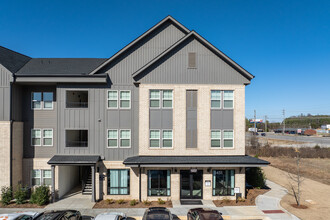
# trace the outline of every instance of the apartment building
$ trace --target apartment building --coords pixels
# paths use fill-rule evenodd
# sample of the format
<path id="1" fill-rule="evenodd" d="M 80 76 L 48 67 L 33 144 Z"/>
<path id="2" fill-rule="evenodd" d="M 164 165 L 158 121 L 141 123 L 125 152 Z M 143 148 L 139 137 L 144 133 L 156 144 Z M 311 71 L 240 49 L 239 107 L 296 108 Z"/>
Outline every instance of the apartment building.
<path id="1" fill-rule="evenodd" d="M 34 58 L 0 47 L 0 170 L 1 175 L 0 186 L 15 186 L 20 183 L 31 187 L 44 184 L 50 186 L 54 200 L 59 199 L 75 187 L 80 187 L 85 194 L 91 194 L 92 201 L 110 198 L 149 200 L 205 199 L 209 200 L 225 198 L 234 199 L 237 192 L 245 196 L 245 168 L 266 166 L 268 162 L 245 155 L 245 87 L 255 77 L 240 66 L 194 31 L 188 29 L 169 15 L 109 59 L 89 58 Z"/>

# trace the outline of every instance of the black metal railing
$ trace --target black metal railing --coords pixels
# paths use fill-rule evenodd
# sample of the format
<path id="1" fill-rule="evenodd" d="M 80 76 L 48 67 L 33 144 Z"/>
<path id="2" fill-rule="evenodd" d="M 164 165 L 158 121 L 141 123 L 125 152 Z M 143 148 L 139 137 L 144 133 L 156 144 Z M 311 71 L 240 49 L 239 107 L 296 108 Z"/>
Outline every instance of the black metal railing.
<path id="1" fill-rule="evenodd" d="M 70 141 L 69 139 L 66 143 L 66 147 L 88 147 L 88 141 Z"/>
<path id="2" fill-rule="evenodd" d="M 66 102 L 66 108 L 88 108 L 88 102 Z"/>

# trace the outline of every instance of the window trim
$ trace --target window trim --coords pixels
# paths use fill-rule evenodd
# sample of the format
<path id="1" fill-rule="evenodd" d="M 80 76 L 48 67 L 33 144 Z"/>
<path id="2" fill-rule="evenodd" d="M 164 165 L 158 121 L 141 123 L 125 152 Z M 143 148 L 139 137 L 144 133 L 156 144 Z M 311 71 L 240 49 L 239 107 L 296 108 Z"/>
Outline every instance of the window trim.
<path id="1" fill-rule="evenodd" d="M 53 110 L 54 108 L 54 92 L 51 91 L 47 92 L 49 91 L 46 91 L 42 92 L 42 109 L 45 110 Z M 52 101 L 52 108 L 45 108 L 44 105 L 45 101 L 44 100 L 44 93 L 52 93 L 53 98 Z"/>
<path id="2" fill-rule="evenodd" d="M 80 110 L 81 109 L 85 109 L 85 110 L 90 108 L 90 90 L 85 88 L 67 88 L 69 89 L 65 89 L 65 98 L 64 109 L 76 109 Z M 85 92 L 83 91 L 87 92 L 87 99 L 88 97 L 87 107 L 67 107 L 67 92 L 70 91 Z"/>
<path id="3" fill-rule="evenodd" d="M 83 148 L 84 149 L 89 148 L 89 140 L 90 138 L 89 129 L 73 128 L 66 128 L 64 129 L 65 141 L 65 148 L 74 149 L 74 148 L 79 149 Z M 74 146 L 72 147 L 68 147 L 67 144 L 67 134 L 66 132 L 70 130 L 83 130 L 87 131 L 87 146 L 83 147 Z"/>
<path id="4" fill-rule="evenodd" d="M 222 100 L 222 95 L 223 91 L 222 90 L 212 89 L 210 91 L 210 105 L 211 109 L 221 109 L 223 107 Z M 220 100 L 218 99 L 212 99 L 212 91 L 220 91 Z M 220 107 L 212 107 L 212 101 L 220 101 Z"/>
<path id="5" fill-rule="evenodd" d="M 162 109 L 173 109 L 173 89 L 164 89 L 160 90 L 161 92 L 161 97 L 159 98 L 161 98 L 160 102 L 161 100 L 161 105 Z M 171 99 L 167 98 L 164 98 L 164 91 L 171 91 L 172 93 L 172 97 Z M 172 103 L 171 107 L 164 107 L 164 101 L 163 103 L 164 99 L 166 101 L 171 101 Z"/>
<path id="6" fill-rule="evenodd" d="M 235 141 L 234 134 L 234 129 L 224 129 L 223 132 L 223 139 L 222 137 L 223 143 L 223 147 L 221 148 L 226 149 L 233 149 L 235 145 L 234 139 Z M 232 140 L 233 142 L 233 146 L 231 147 L 225 147 L 224 144 L 224 140 Z M 226 139 L 224 134 L 225 132 L 226 131 L 232 131 L 233 133 L 233 135 L 232 139 L 227 138 Z"/>
<path id="7" fill-rule="evenodd" d="M 30 106 L 31 110 L 54 110 L 54 92 L 52 91 L 31 91 L 31 95 Z M 44 93 L 51 93 L 53 94 L 52 107 L 53 108 L 44 108 Z M 41 93 L 40 108 L 34 108 L 33 105 L 33 94 L 35 93 Z"/>
<path id="8" fill-rule="evenodd" d="M 171 191 L 172 189 L 172 185 L 171 181 L 172 177 L 172 171 L 169 169 L 150 169 L 148 170 L 147 171 L 147 197 L 161 197 L 158 195 L 149 195 L 149 191 L 151 188 L 149 187 L 151 187 L 149 183 L 149 172 L 152 171 L 169 171 L 170 176 L 169 180 L 170 184 L 170 188 L 166 188 L 166 194 L 167 194 L 168 189 L 170 191 L 169 195 L 164 195 L 166 196 L 162 195 L 162 197 L 170 197 L 172 193 Z M 159 174 L 158 176 L 158 181 L 159 181 Z M 159 186 L 159 182 L 158 182 L 158 186 Z M 161 188 L 157 188 L 159 189 Z M 167 176 L 166 177 L 167 179 Z"/>
<path id="9" fill-rule="evenodd" d="M 149 108 L 152 109 L 161 109 L 162 105 L 162 93 L 160 89 L 149 89 Z M 151 91 L 158 91 L 159 93 L 159 99 L 153 98 L 151 98 Z M 159 106 L 157 107 L 151 107 L 151 100 L 158 100 L 159 102 Z"/>
<path id="10" fill-rule="evenodd" d="M 41 186 L 45 185 L 45 186 L 52 186 L 50 185 L 46 185 L 44 184 L 44 179 L 51 179 L 51 181 L 53 176 L 52 174 L 52 170 L 50 169 L 33 169 L 32 167 L 30 178 L 30 182 L 31 184 L 29 185 L 34 186 Z M 33 177 L 33 171 L 35 170 L 39 170 L 40 172 L 40 178 L 39 176 L 40 181 L 40 185 L 33 185 L 33 179 L 38 179 Z M 49 178 L 45 178 L 43 177 L 44 171 L 50 171 L 51 173 L 51 177 Z"/>
<path id="11" fill-rule="evenodd" d="M 41 134 L 42 140 L 42 144 L 41 142 L 42 146 L 51 147 L 54 145 L 54 132 L 53 128 L 43 128 L 42 131 L 42 136 Z M 52 135 L 51 140 L 52 138 L 52 144 L 50 145 L 44 145 L 44 137 L 45 139 L 44 134 L 44 130 L 51 130 L 52 131 Z"/>
<path id="12" fill-rule="evenodd" d="M 149 129 L 149 148 L 153 149 L 157 149 L 161 148 L 161 129 Z M 155 139 L 157 138 L 151 138 L 151 131 L 158 131 L 159 133 L 159 138 Z M 158 140 L 159 144 L 159 147 L 151 147 L 151 140 Z"/>
<path id="13" fill-rule="evenodd" d="M 118 129 L 107 129 L 106 133 L 107 145 L 106 143 L 108 149 L 109 148 L 119 148 L 119 141 L 118 143 L 119 137 L 118 139 L 119 134 Z M 109 138 L 108 133 L 110 131 L 117 131 L 117 140 L 116 138 L 117 142 L 117 146 L 113 147 L 114 146 L 109 146 L 108 141 L 111 140 L 115 140 L 111 138 Z"/>
<path id="14" fill-rule="evenodd" d="M 106 94 L 107 100 L 106 98 L 106 103 L 107 109 L 119 109 L 119 90 L 107 90 Z M 116 98 L 117 107 L 109 107 L 109 101 L 114 101 L 114 99 L 109 99 L 109 92 L 117 92 L 117 100 Z"/>
<path id="15" fill-rule="evenodd" d="M 131 130 L 132 129 L 119 129 L 119 148 L 131 148 L 132 135 Z M 123 146 L 125 147 L 121 146 L 121 140 L 123 139 L 127 139 L 125 138 L 121 138 L 121 131 L 125 131 L 123 130 L 129 130 L 130 132 L 130 140 L 129 138 L 130 142 L 129 141 L 130 145 L 128 146 Z"/>
<path id="16" fill-rule="evenodd" d="M 173 148 L 173 129 L 162 129 L 162 137 L 161 135 L 162 143 L 161 148 L 165 149 L 169 149 Z M 172 133 L 172 138 L 171 139 L 169 138 L 164 138 L 164 131 L 171 131 Z M 163 141 L 165 140 L 171 140 L 172 142 L 172 146 L 170 147 L 164 147 L 164 142 Z"/>
<path id="17" fill-rule="evenodd" d="M 232 190 L 234 191 L 235 186 L 236 187 L 235 183 L 236 185 L 236 170 L 234 169 L 212 169 L 212 197 L 227 196 L 234 196 L 235 194 L 234 192 L 233 195 L 216 195 L 213 193 L 215 189 L 216 188 L 213 188 L 214 172 L 215 171 L 224 171 L 229 170 L 227 171 L 233 170 L 234 172 L 233 171 L 234 180 L 234 184 L 233 182 L 234 188 Z"/>
<path id="18" fill-rule="evenodd" d="M 30 139 L 31 137 L 31 146 L 42 146 L 42 139 L 43 141 L 42 136 L 42 129 L 40 128 L 31 128 Z M 40 130 L 40 145 L 34 145 L 32 139 L 33 138 L 32 135 L 33 131 L 32 133 L 33 130 Z"/>
<path id="19" fill-rule="evenodd" d="M 130 169 L 118 169 L 114 168 L 116 169 L 107 169 L 107 195 L 130 195 L 130 186 L 131 186 L 130 182 L 131 180 Z M 110 176 L 110 170 L 128 170 L 128 186 L 126 187 L 111 187 L 113 188 L 117 188 L 119 193 L 119 190 L 122 188 L 127 188 L 128 193 L 126 194 L 110 194 L 111 186 L 111 185 L 108 188 L 108 183 L 111 184 Z M 118 184 L 120 179 L 118 176 Z M 119 174 L 120 176 L 120 173 Z"/>
<path id="20" fill-rule="evenodd" d="M 131 109 L 131 103 L 132 95 L 131 90 L 119 90 L 119 95 L 118 100 L 119 98 L 119 103 L 118 107 L 121 109 Z M 122 92 L 129 92 L 130 96 L 129 103 L 129 107 L 121 107 L 121 102 L 122 100 L 124 101 L 128 101 L 125 99 L 121 99 L 120 94 Z"/>
<path id="21" fill-rule="evenodd" d="M 210 141 L 211 139 L 210 148 L 213 149 L 221 149 L 222 147 L 222 133 L 220 129 L 211 129 L 210 134 Z M 212 138 L 212 131 L 219 131 L 220 133 L 220 137 L 219 139 L 217 138 Z M 220 146 L 218 147 L 212 147 L 212 140 L 218 140 L 220 141 Z"/>
<path id="22" fill-rule="evenodd" d="M 234 95 L 234 93 L 235 95 L 234 90 L 223 90 L 222 94 L 223 92 L 223 102 L 222 100 L 223 104 L 223 109 L 234 109 L 234 97 L 235 99 Z M 225 91 L 232 91 L 233 95 L 233 100 L 232 98 L 233 103 L 233 107 L 225 107 L 224 103 L 225 99 Z"/>

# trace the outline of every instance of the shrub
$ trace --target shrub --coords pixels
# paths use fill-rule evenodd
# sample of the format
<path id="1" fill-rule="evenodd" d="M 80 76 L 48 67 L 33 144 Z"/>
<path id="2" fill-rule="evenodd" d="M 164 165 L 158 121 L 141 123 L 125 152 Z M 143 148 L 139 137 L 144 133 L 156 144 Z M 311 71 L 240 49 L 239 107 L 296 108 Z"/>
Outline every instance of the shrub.
<path id="1" fill-rule="evenodd" d="M 36 204 L 40 206 L 44 205 L 49 203 L 50 193 L 49 187 L 47 186 L 38 186 L 40 187 L 36 187 L 31 196 L 30 202 L 34 204 Z"/>
<path id="2" fill-rule="evenodd" d="M 250 168 L 246 170 L 246 181 L 251 185 L 254 187 L 258 187 L 262 188 L 266 185 L 265 184 L 266 179 L 264 174 L 261 168 L 259 167 L 253 167 L 255 168 Z"/>
<path id="3" fill-rule="evenodd" d="M 165 204 L 165 201 L 160 198 L 158 198 L 158 204 L 161 204 L 159 205 L 164 204 Z"/>
<path id="4" fill-rule="evenodd" d="M 245 199 L 241 197 L 238 197 L 237 201 L 240 202 L 245 202 Z"/>
<path id="5" fill-rule="evenodd" d="M 1 202 L 4 206 L 9 205 L 11 200 L 12 200 L 13 196 L 12 198 L 12 191 L 11 187 L 8 187 L 5 186 L 1 187 Z"/>
<path id="6" fill-rule="evenodd" d="M 138 201 L 134 199 L 130 201 L 130 205 L 132 206 L 136 206 L 134 205 L 138 204 Z"/>
<path id="7" fill-rule="evenodd" d="M 147 200 L 145 200 L 143 201 L 144 205 L 148 205 L 147 206 L 151 205 L 151 202 Z"/>
<path id="8" fill-rule="evenodd" d="M 20 183 L 17 187 L 16 191 L 14 193 L 14 197 L 16 201 L 16 204 L 23 204 L 27 198 L 27 193 L 28 195 L 27 189 L 26 187 L 22 187 L 22 186 Z"/>
<path id="9" fill-rule="evenodd" d="M 112 204 L 115 203 L 115 200 L 111 199 L 106 199 L 106 203 L 108 204 Z"/>
<path id="10" fill-rule="evenodd" d="M 225 198 L 222 200 L 224 204 L 225 202 L 226 204 L 230 202 L 230 199 L 226 198 Z"/>
<path id="11" fill-rule="evenodd" d="M 314 148 L 315 150 L 319 150 L 321 147 L 319 145 L 315 145 Z"/>
<path id="12" fill-rule="evenodd" d="M 120 204 L 124 204 L 125 202 L 125 200 L 121 199 L 117 200 L 117 203 Z"/>

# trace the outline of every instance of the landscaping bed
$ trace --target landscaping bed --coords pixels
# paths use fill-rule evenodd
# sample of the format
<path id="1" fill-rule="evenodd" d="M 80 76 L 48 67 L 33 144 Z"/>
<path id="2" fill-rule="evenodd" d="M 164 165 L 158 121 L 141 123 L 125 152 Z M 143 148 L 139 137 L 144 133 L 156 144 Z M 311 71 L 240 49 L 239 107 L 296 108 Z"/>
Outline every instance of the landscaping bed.
<path id="1" fill-rule="evenodd" d="M 36 204 L 27 203 L 21 204 L 16 204 L 15 202 L 11 202 L 11 203 L 5 206 L 1 203 L 0 204 L 0 208 L 42 208 L 46 207 L 46 205 L 40 206 Z"/>
<path id="2" fill-rule="evenodd" d="M 155 201 L 146 201 L 138 202 L 138 200 L 116 200 L 108 199 L 106 200 L 102 200 L 96 203 L 93 208 L 97 209 L 98 208 L 141 208 L 158 207 L 162 207 L 171 208 L 173 207 L 171 201 L 165 201 L 161 200 Z"/>
<path id="3" fill-rule="evenodd" d="M 245 199 L 239 199 L 236 203 L 236 200 L 231 200 L 227 199 L 221 200 L 214 200 L 213 202 L 217 207 L 228 206 L 255 206 L 255 200 L 258 195 L 261 195 L 269 191 L 271 189 L 258 189 L 254 188 L 256 189 L 249 189 L 247 194 L 247 198 Z"/>

